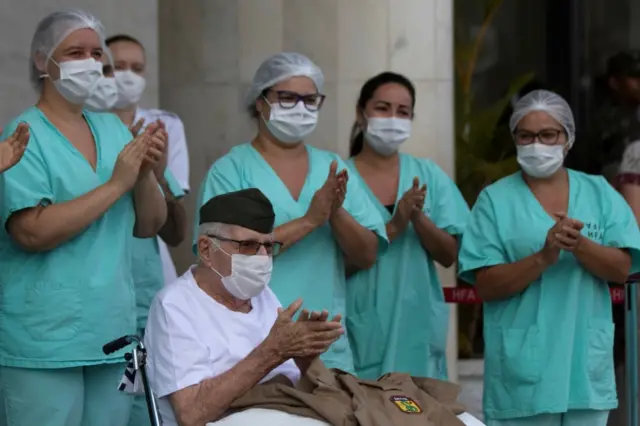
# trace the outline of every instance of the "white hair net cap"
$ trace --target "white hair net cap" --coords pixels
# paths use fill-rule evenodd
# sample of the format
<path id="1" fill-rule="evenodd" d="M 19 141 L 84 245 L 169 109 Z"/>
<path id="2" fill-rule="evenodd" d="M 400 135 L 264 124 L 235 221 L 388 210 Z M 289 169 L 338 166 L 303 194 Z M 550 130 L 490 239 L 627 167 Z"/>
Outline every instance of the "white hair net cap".
<path id="1" fill-rule="evenodd" d="M 31 49 L 30 72 L 30 79 L 34 87 L 38 88 L 41 83 L 41 78 L 42 72 L 36 67 L 36 59 L 38 55 L 42 55 L 45 59 L 45 63 L 48 62 L 56 48 L 73 32 L 80 29 L 92 29 L 97 33 L 104 48 L 104 42 L 105 38 L 104 27 L 98 19 L 89 13 L 82 10 L 73 8 L 74 9 L 66 9 L 52 13 L 41 20 L 37 27 L 32 40 Z"/>
<path id="2" fill-rule="evenodd" d="M 547 113 L 561 124 L 566 131 L 569 147 L 574 146 L 576 130 L 574 118 L 571 108 L 567 102 L 560 96 L 554 92 L 543 90 L 535 90 L 526 95 L 517 102 L 510 120 L 510 128 L 512 132 L 516 130 L 518 124 L 528 114 L 535 111 L 542 111 Z"/>
<path id="3" fill-rule="evenodd" d="M 308 77 L 313 81 L 318 91 L 321 92 L 323 87 L 324 77 L 320 68 L 307 57 L 301 54 L 293 52 L 283 52 L 272 56 L 265 60 L 256 71 L 250 88 L 245 100 L 246 105 L 250 107 L 260 96 L 264 90 L 292 77 Z"/>

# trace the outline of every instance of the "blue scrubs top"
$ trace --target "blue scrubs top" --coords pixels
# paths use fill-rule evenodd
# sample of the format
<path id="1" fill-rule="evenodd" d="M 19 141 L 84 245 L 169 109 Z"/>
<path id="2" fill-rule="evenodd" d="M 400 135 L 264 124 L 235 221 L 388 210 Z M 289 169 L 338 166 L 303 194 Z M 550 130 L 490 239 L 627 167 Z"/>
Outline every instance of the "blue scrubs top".
<path id="1" fill-rule="evenodd" d="M 122 361 L 122 352 L 107 356 L 100 350 L 107 341 L 135 331 L 135 300 L 130 270 L 131 242 L 135 218 L 132 196 L 128 194 L 119 199 L 106 213 L 83 232 L 52 250 L 38 253 L 27 252 L 14 243 L 6 231 L 7 219 L 14 213 L 27 208 L 71 201 L 93 190 L 110 179 L 119 152 L 132 138 L 128 130 L 114 114 L 85 112 L 84 116 L 94 136 L 97 154 L 97 167 L 95 172 L 84 157 L 53 125 L 37 107 L 28 109 L 4 128 L 3 138 L 9 136 L 21 121 L 29 124 L 31 137 L 24 156 L 18 164 L 0 176 L 0 215 L 3 225 L 0 231 L 0 331 L 0 366 L 38 368 L 60 368 Z"/>
<path id="2" fill-rule="evenodd" d="M 443 293 L 434 261 L 424 249 L 413 224 L 409 223 L 407 229 L 391 242 L 386 253 L 381 254 L 374 268 L 357 272 L 347 280 L 347 323 L 354 356 L 356 372 L 360 378 L 375 379 L 386 373 L 398 371 L 421 377 L 447 378 L 446 349 L 450 309 L 444 300 Z M 427 193 L 423 213 L 439 228 L 454 236 L 462 234 L 469 215 L 469 209 L 456 186 L 446 173 L 432 161 L 405 154 L 399 154 L 400 172 L 394 212 L 400 199 L 412 187 L 414 177 L 418 177 L 421 183 L 427 185 Z M 392 219 L 392 215 L 373 193 L 363 180 L 361 186 L 386 224 Z M 352 177 L 361 179 L 353 160 L 347 162 Z"/>
<path id="3" fill-rule="evenodd" d="M 271 202 L 276 215 L 275 226 L 279 226 L 301 217 L 305 214 L 315 193 L 325 183 L 332 160 L 338 161 L 338 171 L 347 167 L 337 154 L 306 146 L 309 157 L 309 172 L 297 202 L 272 168 L 252 145 L 247 143 L 235 147 L 212 165 L 200 189 L 198 208 L 214 196 L 233 191 L 250 188 L 259 188 Z M 331 314 L 345 314 L 346 282 L 343 254 L 333 236 L 329 224 L 325 224 L 275 258 L 270 285 L 283 306 L 287 306 L 298 298 L 302 298 L 306 309 L 319 311 L 327 308 Z M 359 185 L 357 179 L 350 178 L 343 207 L 358 223 L 378 234 L 381 251 L 386 247 L 386 234 L 384 222 L 377 211 Z M 322 358 L 330 368 L 339 368 L 345 371 L 353 372 L 353 359 L 346 335 L 331 346 Z M 197 239 L 198 214 L 196 214 L 194 244 Z"/>
<path id="4" fill-rule="evenodd" d="M 558 262 L 550 267 L 521 293 L 504 300 L 484 303 L 485 372 L 484 381 L 484 409 L 488 419 L 506 419 L 532 416 L 544 413 L 561 413 L 571 410 L 611 410 L 617 406 L 616 389 L 614 380 L 612 307 L 608 283 L 587 271 L 570 252 L 562 251 Z M 503 179 L 488 187 L 481 193 L 472 211 L 468 226 L 463 236 L 459 257 L 459 274 L 466 281 L 474 284 L 476 271 L 481 268 L 516 262 L 541 250 L 548 231 L 556 222 L 545 211 L 526 184 L 519 172 Z M 570 189 L 568 216 L 584 223 L 583 236 L 605 246 L 628 249 L 633 258 L 632 273 L 640 271 L 640 233 L 633 213 L 622 197 L 601 177 L 568 170 Z"/>

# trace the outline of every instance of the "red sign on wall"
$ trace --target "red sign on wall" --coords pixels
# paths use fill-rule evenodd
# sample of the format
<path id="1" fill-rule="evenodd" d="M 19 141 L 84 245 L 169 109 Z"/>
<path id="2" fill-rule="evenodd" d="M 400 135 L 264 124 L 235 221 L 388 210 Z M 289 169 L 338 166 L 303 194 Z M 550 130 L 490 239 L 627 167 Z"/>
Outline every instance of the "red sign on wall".
<path id="1" fill-rule="evenodd" d="M 475 287 L 448 287 L 443 289 L 446 303 L 467 304 L 483 303 L 482 302 L 478 295 Z M 624 303 L 625 297 L 625 288 L 620 286 L 616 287 L 609 287 L 613 304 L 619 304 Z"/>

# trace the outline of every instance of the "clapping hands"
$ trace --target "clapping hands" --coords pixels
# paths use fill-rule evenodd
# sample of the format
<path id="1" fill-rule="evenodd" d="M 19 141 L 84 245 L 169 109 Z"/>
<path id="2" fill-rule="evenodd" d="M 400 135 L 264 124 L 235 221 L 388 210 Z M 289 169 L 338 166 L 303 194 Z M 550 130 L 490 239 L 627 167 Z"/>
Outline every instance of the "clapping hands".
<path id="1" fill-rule="evenodd" d="M 4 141 L 0 142 L 0 173 L 9 169 L 18 163 L 24 154 L 30 137 L 30 133 L 29 126 L 25 123 L 20 123 L 11 136 Z"/>
<path id="2" fill-rule="evenodd" d="M 166 153 L 166 149 L 168 137 L 164 123 L 160 120 L 158 120 L 148 125 L 142 136 L 146 138 L 146 149 L 144 159 L 141 166 L 140 173 L 141 178 L 145 176 L 151 171 L 153 170 L 157 176 L 162 176 L 166 167 L 167 158 Z"/>
<path id="3" fill-rule="evenodd" d="M 401 231 L 406 228 L 410 220 L 418 218 L 423 209 L 425 201 L 427 188 L 426 184 L 420 185 L 419 178 L 414 176 L 412 187 L 404 193 L 401 199 L 400 199 L 392 220 L 397 230 Z"/>
<path id="4" fill-rule="evenodd" d="M 581 231 L 585 225 L 581 221 L 567 217 L 566 213 L 556 213 L 556 217 L 558 221 L 557 228 L 554 237 L 554 243 L 558 248 L 569 251 L 573 251 L 578 248 L 583 237 L 582 236 Z"/>
<path id="5" fill-rule="evenodd" d="M 565 250 L 571 252 L 575 251 L 579 247 L 583 237 L 581 231 L 584 225 L 581 221 L 570 218 L 563 212 L 554 214 L 557 223 L 548 231 L 544 246 L 542 250 L 543 259 L 549 264 L 553 264 L 557 262 L 561 250 Z"/>
<path id="6" fill-rule="evenodd" d="M 111 180 L 119 186 L 125 192 L 131 190 L 139 179 L 145 176 L 160 162 L 164 153 L 166 138 L 166 133 L 164 126 L 161 122 L 154 122 L 148 126 L 143 133 L 139 135 L 122 150 L 119 155 L 115 165 Z"/>
<path id="7" fill-rule="evenodd" d="M 327 179 L 323 185 L 314 195 L 306 215 L 315 226 L 319 226 L 327 222 L 336 211 L 342 207 L 344 200 L 346 196 L 348 179 L 348 171 L 344 169 L 338 173 L 337 170 L 338 164 L 335 160 L 331 163 Z"/>
<path id="8" fill-rule="evenodd" d="M 278 309 L 278 316 L 265 342 L 275 348 L 283 359 L 295 359 L 303 361 L 312 359 L 324 352 L 344 333 L 340 314 L 328 321 L 328 312 L 310 314 L 306 311 L 302 312 L 296 321 L 292 320 L 302 305 L 302 300 L 299 299 L 287 307 Z"/>

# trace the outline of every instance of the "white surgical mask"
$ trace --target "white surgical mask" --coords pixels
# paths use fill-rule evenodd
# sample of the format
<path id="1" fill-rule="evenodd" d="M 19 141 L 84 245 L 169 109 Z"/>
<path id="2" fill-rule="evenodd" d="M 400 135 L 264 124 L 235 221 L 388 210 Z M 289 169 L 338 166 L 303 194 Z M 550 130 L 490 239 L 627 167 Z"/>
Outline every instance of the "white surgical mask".
<path id="1" fill-rule="evenodd" d="M 272 270 L 272 257 L 268 255 L 261 255 L 257 254 L 252 256 L 239 254 L 229 254 L 220 248 L 218 244 L 214 240 L 214 244 L 224 253 L 231 258 L 231 275 L 225 277 L 213 268 L 210 268 L 219 275 L 226 290 L 235 297 L 241 300 L 248 300 L 260 294 L 270 281 Z"/>
<path id="2" fill-rule="evenodd" d="M 59 67 L 60 75 L 59 79 L 53 81 L 54 85 L 60 94 L 68 101 L 74 104 L 79 105 L 84 104 L 91 95 L 102 77 L 102 63 L 97 61 L 92 57 L 87 59 L 66 61 L 59 64 L 52 60 Z"/>
<path id="3" fill-rule="evenodd" d="M 517 145 L 517 160 L 523 171 L 528 175 L 535 178 L 543 178 L 551 176 L 554 173 L 562 166 L 564 159 L 564 145 L 546 145 L 535 142 L 528 145 Z"/>
<path id="4" fill-rule="evenodd" d="M 364 136 L 371 147 L 378 153 L 385 156 L 391 155 L 397 152 L 400 145 L 410 137 L 412 124 L 411 120 L 394 117 L 384 118 L 372 117 L 374 118 L 367 118 L 367 127 Z"/>
<path id="5" fill-rule="evenodd" d="M 287 109 L 283 108 L 278 104 L 270 104 L 270 116 L 269 120 L 264 120 L 267 127 L 272 134 L 280 141 L 284 143 L 297 143 L 313 132 L 316 127 L 318 119 L 318 111 L 309 111 L 302 102 L 298 102 L 293 108 Z"/>
<path id="6" fill-rule="evenodd" d="M 115 109 L 122 109 L 130 106 L 135 105 L 139 102 L 146 87 L 146 82 L 145 78 L 130 70 L 124 71 L 115 71 L 115 79 L 117 84 L 118 94 L 118 99 L 115 105 Z"/>
<path id="7" fill-rule="evenodd" d="M 101 112 L 108 111 L 112 109 L 118 99 L 118 92 L 115 78 L 111 77 L 102 77 L 99 81 L 91 96 L 86 100 L 85 105 L 89 110 Z"/>

